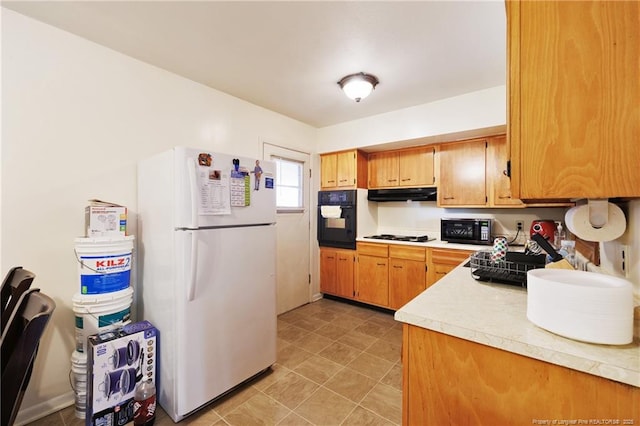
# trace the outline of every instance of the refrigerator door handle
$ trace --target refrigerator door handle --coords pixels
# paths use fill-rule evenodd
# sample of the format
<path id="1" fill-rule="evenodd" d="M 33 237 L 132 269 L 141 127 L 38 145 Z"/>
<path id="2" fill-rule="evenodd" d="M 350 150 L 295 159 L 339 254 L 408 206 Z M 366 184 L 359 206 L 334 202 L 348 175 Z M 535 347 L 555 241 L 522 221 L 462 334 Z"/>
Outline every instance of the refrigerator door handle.
<path id="1" fill-rule="evenodd" d="M 190 302 L 194 300 L 195 296 L 196 282 L 198 262 L 197 263 L 198 255 L 198 239 L 194 231 L 189 231 L 191 239 L 191 254 L 189 271 L 188 280 L 188 288 L 187 301 Z"/>
<path id="2" fill-rule="evenodd" d="M 189 177 L 189 184 L 191 203 L 191 228 L 194 229 L 198 227 L 198 193 L 197 178 L 195 160 L 189 158 L 185 161 L 187 161 L 187 170 Z"/>

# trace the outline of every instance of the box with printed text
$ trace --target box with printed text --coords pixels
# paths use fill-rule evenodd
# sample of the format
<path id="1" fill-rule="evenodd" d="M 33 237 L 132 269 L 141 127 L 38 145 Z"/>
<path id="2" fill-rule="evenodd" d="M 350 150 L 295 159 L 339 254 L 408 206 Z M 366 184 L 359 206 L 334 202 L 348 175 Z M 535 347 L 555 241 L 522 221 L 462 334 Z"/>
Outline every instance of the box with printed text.
<path id="1" fill-rule="evenodd" d="M 85 209 L 85 237 L 116 237 L 121 236 L 123 237 L 127 235 L 127 208 L 117 204 L 96 200 L 89 200 L 90 204 Z"/>
<path id="2" fill-rule="evenodd" d="M 134 395 L 136 387 L 143 379 L 149 378 L 156 383 L 156 375 L 158 331 L 149 321 L 142 321 L 123 326 L 115 330 L 93 335 L 88 338 L 87 369 L 87 396 L 85 422 L 86 426 L 121 426 L 133 421 L 134 411 Z"/>

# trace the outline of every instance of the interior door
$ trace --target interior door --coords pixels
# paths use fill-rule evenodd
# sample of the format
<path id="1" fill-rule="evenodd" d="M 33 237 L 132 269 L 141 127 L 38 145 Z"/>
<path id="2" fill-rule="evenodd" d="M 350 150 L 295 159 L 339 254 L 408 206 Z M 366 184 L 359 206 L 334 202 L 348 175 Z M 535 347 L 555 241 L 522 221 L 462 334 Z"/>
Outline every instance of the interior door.
<path id="1" fill-rule="evenodd" d="M 276 170 L 279 161 L 296 162 L 301 165 L 301 177 L 298 190 L 302 192 L 300 200 L 300 205 L 296 207 L 283 206 L 277 195 L 277 213 L 276 217 L 277 229 L 277 314 L 286 312 L 309 302 L 311 297 L 310 290 L 310 230 L 310 155 L 305 153 L 266 143 L 264 143 L 264 159 L 276 163 Z M 284 190 L 290 193 L 295 190 L 292 182 L 284 181 L 276 175 L 276 191 Z"/>

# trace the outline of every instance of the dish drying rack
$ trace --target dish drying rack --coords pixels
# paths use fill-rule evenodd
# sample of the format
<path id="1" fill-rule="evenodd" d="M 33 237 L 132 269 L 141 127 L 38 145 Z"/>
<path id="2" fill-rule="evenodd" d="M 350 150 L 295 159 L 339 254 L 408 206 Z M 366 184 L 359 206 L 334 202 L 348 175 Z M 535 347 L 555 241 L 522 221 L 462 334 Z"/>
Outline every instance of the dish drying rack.
<path id="1" fill-rule="evenodd" d="M 544 259 L 544 255 L 529 256 L 521 253 L 507 252 L 506 259 L 496 262 L 491 259 L 491 251 L 479 251 L 472 254 L 470 258 L 470 264 L 471 274 L 474 279 L 484 281 L 495 282 L 526 287 L 527 273 L 530 269 L 544 268 L 545 264 Z"/>

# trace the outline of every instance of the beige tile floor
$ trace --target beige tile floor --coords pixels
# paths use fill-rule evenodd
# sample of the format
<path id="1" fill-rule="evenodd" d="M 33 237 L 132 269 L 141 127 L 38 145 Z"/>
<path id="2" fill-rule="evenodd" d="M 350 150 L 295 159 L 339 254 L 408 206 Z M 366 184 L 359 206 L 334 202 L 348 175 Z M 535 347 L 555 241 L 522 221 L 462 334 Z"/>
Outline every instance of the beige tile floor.
<path id="1" fill-rule="evenodd" d="M 218 401 L 211 404 L 181 422 L 181 425 L 211 426 L 234 425 L 399 425 L 401 421 L 401 327 L 389 313 L 328 299 L 323 299 L 280 315 L 278 319 L 278 361 L 269 371 Z M 83 421 L 75 417 L 73 406 L 34 422 L 31 426 L 47 426 L 52 425 L 81 426 Z M 155 425 L 170 426 L 174 423 L 161 408 L 157 415 Z"/>

